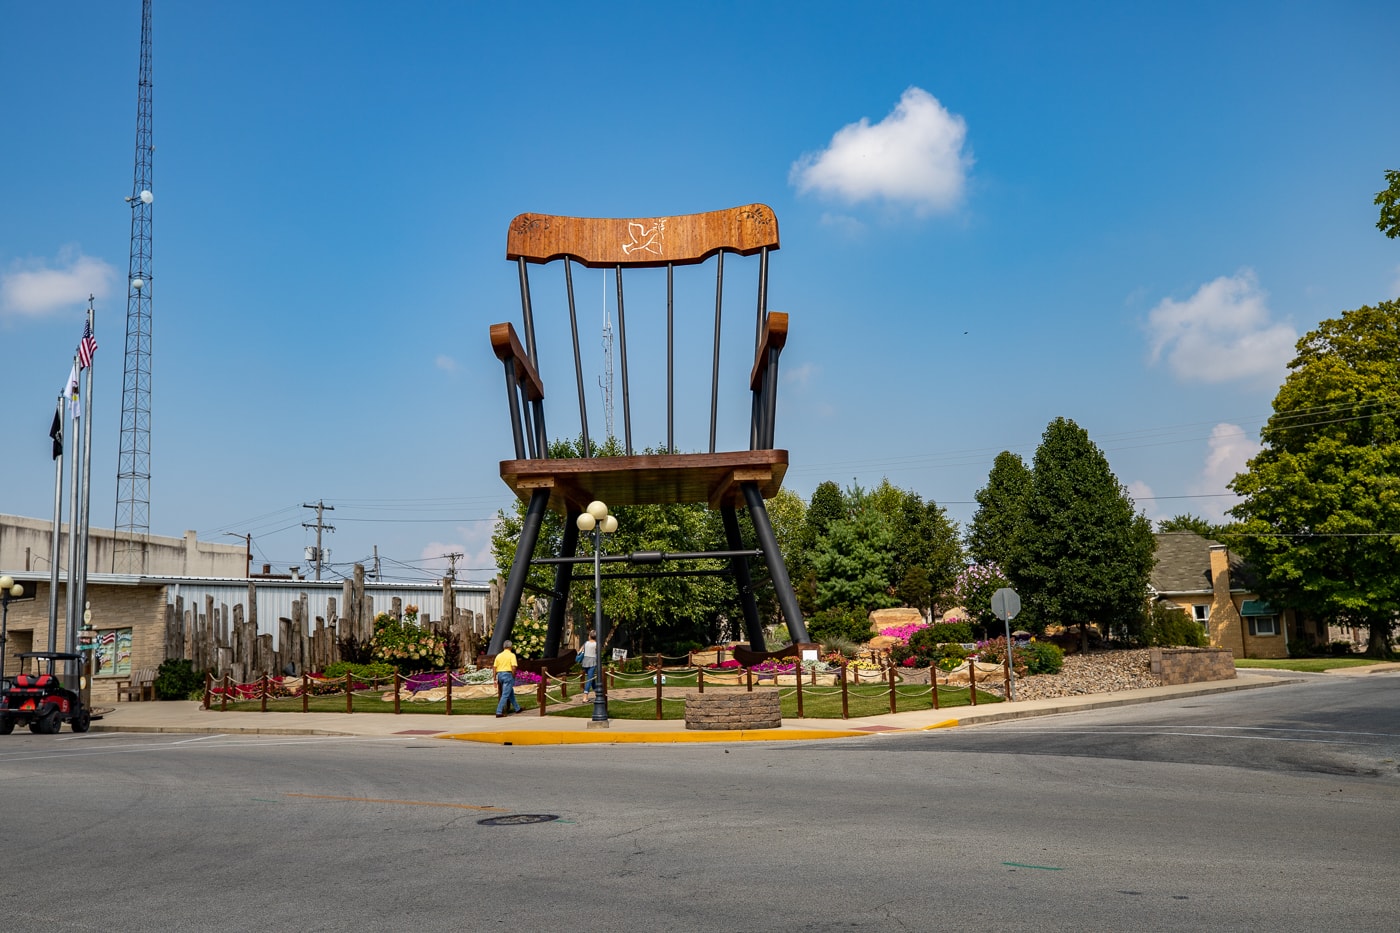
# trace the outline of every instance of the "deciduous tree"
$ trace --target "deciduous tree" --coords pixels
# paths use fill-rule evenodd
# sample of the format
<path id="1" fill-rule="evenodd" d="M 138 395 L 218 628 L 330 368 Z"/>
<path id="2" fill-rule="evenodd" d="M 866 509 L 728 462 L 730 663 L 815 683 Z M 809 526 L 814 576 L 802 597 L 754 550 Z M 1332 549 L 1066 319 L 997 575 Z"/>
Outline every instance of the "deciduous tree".
<path id="1" fill-rule="evenodd" d="M 1231 511 L 1240 521 L 1234 542 L 1262 576 L 1261 593 L 1273 602 L 1304 611 L 1321 620 L 1369 627 L 1368 655 L 1385 656 L 1400 607 L 1400 373 L 1400 301 L 1354 310 L 1322 323 L 1299 341 L 1290 372 L 1273 403 L 1274 412 L 1262 432 L 1263 448 L 1230 486 L 1245 499 Z"/>

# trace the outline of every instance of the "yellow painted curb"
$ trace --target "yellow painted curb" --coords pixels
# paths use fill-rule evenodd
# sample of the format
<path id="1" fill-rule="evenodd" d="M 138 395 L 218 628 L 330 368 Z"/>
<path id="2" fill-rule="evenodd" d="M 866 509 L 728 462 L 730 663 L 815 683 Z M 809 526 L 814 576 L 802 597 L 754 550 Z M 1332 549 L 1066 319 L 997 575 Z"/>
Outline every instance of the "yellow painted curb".
<path id="1" fill-rule="evenodd" d="M 920 728 L 918 731 L 927 731 L 936 729 L 949 728 L 959 726 L 959 720 L 955 719 L 949 719 Z"/>
<path id="2" fill-rule="evenodd" d="M 636 732 L 599 730 L 591 731 L 567 731 L 533 730 L 452 734 L 440 734 L 434 738 L 460 740 L 505 745 L 615 744 L 628 743 L 678 743 L 756 741 L 792 741 L 869 736 L 869 732 L 848 730 L 811 730 L 786 729 L 782 730 L 709 730 L 654 732 Z"/>

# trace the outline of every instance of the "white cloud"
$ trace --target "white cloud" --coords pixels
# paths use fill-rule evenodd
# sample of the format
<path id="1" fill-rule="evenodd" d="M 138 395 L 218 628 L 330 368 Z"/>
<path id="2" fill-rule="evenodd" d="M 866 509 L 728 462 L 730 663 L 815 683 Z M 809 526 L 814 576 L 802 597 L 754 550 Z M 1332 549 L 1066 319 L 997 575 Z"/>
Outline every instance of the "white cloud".
<path id="1" fill-rule="evenodd" d="M 1149 313 L 1147 327 L 1151 343 L 1150 361 L 1155 364 L 1164 356 L 1175 375 L 1181 380 L 1214 383 L 1253 378 L 1280 379 L 1293 354 L 1298 335 L 1291 325 L 1275 321 L 1252 270 L 1244 268 L 1234 276 L 1218 278 L 1202 286 L 1188 299 L 1181 302 L 1165 298 Z"/>
<path id="2" fill-rule="evenodd" d="M 1237 474 L 1244 471 L 1248 461 L 1260 451 L 1261 446 L 1238 425 L 1220 422 L 1212 429 L 1205 461 L 1200 474 L 1187 490 L 1193 495 L 1214 496 L 1229 492 L 1228 485 Z M 1196 511 L 1208 520 L 1220 522 L 1226 519 L 1225 511 L 1238 502 L 1238 497 L 1232 496 L 1197 500 L 1202 506 Z"/>
<path id="3" fill-rule="evenodd" d="M 457 370 L 458 365 L 455 359 L 446 355 L 438 355 L 435 359 L 435 363 L 436 367 L 443 371 L 452 372 Z"/>
<path id="4" fill-rule="evenodd" d="M 950 210 L 961 200 L 967 174 L 974 160 L 964 148 L 967 124 L 961 116 L 950 113 L 932 94 L 913 86 L 906 90 L 891 114 L 873 126 L 866 117 L 837 131 L 825 151 L 804 154 L 791 168 L 789 181 L 802 193 L 814 191 L 852 203 L 881 199 L 897 204 L 911 206 L 920 214 Z"/>
<path id="5" fill-rule="evenodd" d="M 42 260 L 15 261 L 8 272 L 0 273 L 0 313 L 21 316 L 39 317 L 66 307 L 85 303 L 90 295 L 98 299 L 106 298 L 118 276 L 117 269 L 101 259 L 84 255 L 77 247 L 69 246 L 62 249 L 54 263 L 50 264 Z"/>

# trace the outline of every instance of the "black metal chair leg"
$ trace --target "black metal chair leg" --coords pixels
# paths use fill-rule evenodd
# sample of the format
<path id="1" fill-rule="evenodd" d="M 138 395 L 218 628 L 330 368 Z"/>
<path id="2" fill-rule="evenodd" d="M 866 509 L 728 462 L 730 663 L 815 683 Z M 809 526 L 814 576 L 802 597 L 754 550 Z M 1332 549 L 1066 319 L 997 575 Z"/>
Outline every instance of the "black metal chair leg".
<path id="1" fill-rule="evenodd" d="M 557 657 L 563 640 L 566 611 L 573 572 L 573 564 L 558 564 L 555 570 L 554 593 L 551 599 L 544 655 L 547 659 Z M 575 522 L 578 513 L 570 512 L 566 516 L 564 532 L 558 556 L 562 558 L 572 557 L 576 555 L 579 532 Z"/>
<path id="2" fill-rule="evenodd" d="M 498 654 L 510 633 L 519 608 L 543 518 L 547 510 L 550 493 L 548 489 L 536 489 L 532 493 L 517 546 L 515 557 L 510 570 L 493 633 L 488 649 L 490 655 Z"/>
<path id="3" fill-rule="evenodd" d="M 739 592 L 746 634 L 751 650 L 766 651 L 763 629 L 753 591 L 751 576 L 747 557 L 735 557 L 730 562 Z M 728 547 L 732 550 L 741 550 L 743 546 L 735 506 L 723 505 L 721 511 Z"/>
<path id="4" fill-rule="evenodd" d="M 758 486 L 752 482 L 743 482 L 741 486 L 776 594 L 793 643 L 798 644 L 810 643 L 810 638 L 792 585 Z"/>

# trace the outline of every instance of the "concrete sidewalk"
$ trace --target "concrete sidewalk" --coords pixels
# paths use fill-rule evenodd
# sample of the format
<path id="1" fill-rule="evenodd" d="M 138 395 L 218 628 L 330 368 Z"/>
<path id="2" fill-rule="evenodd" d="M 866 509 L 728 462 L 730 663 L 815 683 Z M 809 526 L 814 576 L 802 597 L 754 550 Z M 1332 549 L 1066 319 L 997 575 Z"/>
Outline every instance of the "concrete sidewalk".
<path id="1" fill-rule="evenodd" d="M 592 728 L 588 719 L 544 716 L 529 711 L 500 720 L 492 716 L 455 715 L 449 718 L 441 713 L 274 713 L 205 711 L 198 702 L 178 701 L 121 703 L 92 724 L 91 732 L 353 736 L 369 737 L 418 736 L 513 745 L 660 742 L 798 741 L 945 728 L 1123 706 L 1300 682 L 1308 676 L 1285 672 L 1241 670 L 1235 680 L 1161 687 L 1082 696 L 897 713 L 848 720 L 788 719 L 777 729 L 734 731 L 686 730 L 682 721 L 612 719 L 608 728 Z"/>

